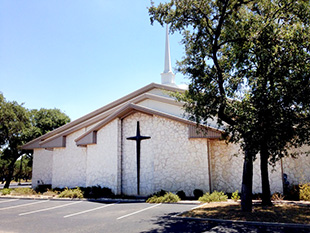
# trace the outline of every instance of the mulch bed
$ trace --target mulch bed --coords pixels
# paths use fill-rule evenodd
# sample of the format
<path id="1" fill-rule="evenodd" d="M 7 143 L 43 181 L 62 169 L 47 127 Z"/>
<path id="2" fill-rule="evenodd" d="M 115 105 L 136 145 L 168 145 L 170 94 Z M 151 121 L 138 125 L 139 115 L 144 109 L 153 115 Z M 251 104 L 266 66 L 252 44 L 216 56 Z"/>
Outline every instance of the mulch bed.
<path id="1" fill-rule="evenodd" d="M 240 202 L 230 202 L 208 203 L 201 207 L 182 214 L 182 216 L 187 217 L 206 218 L 219 219 L 230 220 L 251 221 L 262 222 L 285 223 L 310 224 L 310 202 L 298 202 L 282 201 L 278 201 L 273 203 L 275 204 L 269 207 L 261 206 L 260 202 L 253 203 L 253 209 L 252 213 L 241 212 Z"/>

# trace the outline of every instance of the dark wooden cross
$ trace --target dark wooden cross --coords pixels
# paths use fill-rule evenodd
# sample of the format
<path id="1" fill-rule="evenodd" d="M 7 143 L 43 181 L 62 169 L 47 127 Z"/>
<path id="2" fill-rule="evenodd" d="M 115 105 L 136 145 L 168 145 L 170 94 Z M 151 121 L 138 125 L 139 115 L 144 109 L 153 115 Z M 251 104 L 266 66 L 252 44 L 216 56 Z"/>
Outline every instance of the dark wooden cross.
<path id="1" fill-rule="evenodd" d="M 136 136 L 126 138 L 128 139 L 126 140 L 135 140 L 136 142 L 136 148 L 137 166 L 137 192 L 139 196 L 140 194 L 140 155 L 141 145 L 141 141 L 146 139 L 150 139 L 152 137 L 146 136 L 141 136 L 140 131 L 139 121 L 138 120 L 137 125 Z"/>

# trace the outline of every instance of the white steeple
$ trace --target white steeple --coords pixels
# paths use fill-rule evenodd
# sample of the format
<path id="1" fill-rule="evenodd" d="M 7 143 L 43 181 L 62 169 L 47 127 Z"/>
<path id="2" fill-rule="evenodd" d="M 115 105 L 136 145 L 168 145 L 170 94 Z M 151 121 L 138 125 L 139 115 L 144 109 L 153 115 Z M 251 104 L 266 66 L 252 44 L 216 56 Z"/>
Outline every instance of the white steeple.
<path id="1" fill-rule="evenodd" d="M 172 71 L 171 66 L 170 49 L 169 41 L 169 37 L 168 24 L 166 27 L 166 36 L 165 53 L 165 59 L 164 70 L 162 74 L 161 72 L 161 84 L 176 86 L 177 86 L 175 83 L 175 76 Z"/>

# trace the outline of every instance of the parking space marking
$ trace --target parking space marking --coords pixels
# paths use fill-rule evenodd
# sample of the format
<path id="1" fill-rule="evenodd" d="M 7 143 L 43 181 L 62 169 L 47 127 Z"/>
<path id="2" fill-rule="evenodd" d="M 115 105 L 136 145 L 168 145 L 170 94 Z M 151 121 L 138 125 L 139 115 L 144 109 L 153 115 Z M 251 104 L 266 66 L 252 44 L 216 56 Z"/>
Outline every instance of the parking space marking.
<path id="1" fill-rule="evenodd" d="M 72 217 L 78 215 L 94 211 L 100 209 L 115 205 L 115 203 L 113 204 L 109 204 L 102 206 L 87 210 L 71 214 L 64 216 L 64 218 Z"/>
<path id="2" fill-rule="evenodd" d="M 42 212 L 55 209 L 59 208 L 63 208 L 63 207 L 76 204 L 81 203 L 82 203 L 82 201 L 79 201 L 71 203 L 58 206 L 48 208 L 32 211 L 19 214 L 19 216 L 27 215 L 36 213 L 41 212 Z"/>
<path id="3" fill-rule="evenodd" d="M 143 209 L 129 214 L 122 216 L 116 219 L 118 220 L 131 216 L 147 210 L 158 206 L 162 204 L 160 203 L 155 205 L 154 205 L 150 207 L 146 208 Z"/>
<path id="4" fill-rule="evenodd" d="M 0 204 L 3 203 L 15 201 L 19 200 L 17 199 L 11 199 L 9 200 L 0 200 Z"/>
<path id="5" fill-rule="evenodd" d="M 13 206 L 6 207 L 0 208 L 0 210 L 4 210 L 16 208 L 21 207 L 27 206 L 31 205 L 38 204 L 50 201 L 48 200 L 44 200 L 46 201 L 37 201 L 25 204 L 24 204 Z"/>
<path id="6" fill-rule="evenodd" d="M 192 208 L 190 209 L 193 210 L 198 208 L 202 208 L 202 207 L 207 205 L 208 204 L 210 203 L 205 203 L 203 204 L 202 204 Z"/>

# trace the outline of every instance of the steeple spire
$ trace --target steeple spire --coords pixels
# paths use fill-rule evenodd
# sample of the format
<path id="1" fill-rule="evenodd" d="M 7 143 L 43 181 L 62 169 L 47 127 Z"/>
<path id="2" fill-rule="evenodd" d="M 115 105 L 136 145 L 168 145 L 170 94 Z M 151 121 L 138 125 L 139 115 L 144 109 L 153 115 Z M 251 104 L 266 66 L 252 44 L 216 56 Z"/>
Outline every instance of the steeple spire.
<path id="1" fill-rule="evenodd" d="M 174 79 L 175 79 L 175 76 L 172 71 L 171 66 L 170 50 L 169 37 L 168 25 L 166 25 L 166 36 L 165 53 L 165 59 L 164 70 L 162 74 L 161 75 L 161 82 L 162 84 L 176 86 Z"/>

